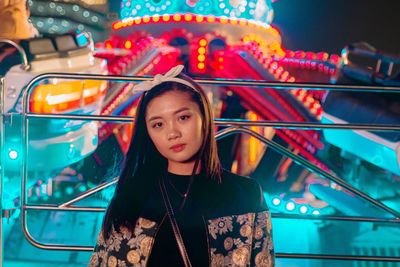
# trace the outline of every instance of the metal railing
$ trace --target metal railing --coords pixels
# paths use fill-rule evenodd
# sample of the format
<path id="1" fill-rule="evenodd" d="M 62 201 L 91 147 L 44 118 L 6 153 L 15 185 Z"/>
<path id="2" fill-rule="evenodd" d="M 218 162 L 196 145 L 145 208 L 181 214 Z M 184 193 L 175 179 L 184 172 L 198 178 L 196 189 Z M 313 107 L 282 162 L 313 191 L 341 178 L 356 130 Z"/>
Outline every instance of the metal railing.
<path id="1" fill-rule="evenodd" d="M 272 214 L 272 218 L 287 218 L 313 220 L 336 220 L 364 222 L 400 223 L 400 213 L 363 193 L 339 178 L 334 176 L 303 158 L 294 154 L 282 146 L 247 128 L 244 126 L 254 126 L 299 129 L 356 129 L 380 131 L 387 131 L 400 130 L 400 125 L 336 124 L 279 122 L 261 121 L 254 122 L 239 120 L 216 119 L 215 124 L 220 125 L 232 126 L 217 133 L 218 140 L 234 133 L 242 133 L 251 135 L 278 152 L 290 158 L 310 170 L 329 180 L 334 182 L 370 203 L 391 214 L 394 218 L 377 218 L 342 216 L 317 216 L 281 214 Z M 29 112 L 29 95 L 35 84 L 41 80 L 53 78 L 103 80 L 125 82 L 138 82 L 152 79 L 145 77 L 136 77 L 64 74 L 51 73 L 37 76 L 29 83 L 23 95 L 23 110 L 22 139 L 26 150 L 25 157 L 29 155 L 28 126 L 29 118 L 53 118 L 77 120 L 91 120 L 119 122 L 130 122 L 135 118 L 131 117 L 84 115 L 64 115 L 36 114 Z M 103 212 L 105 207 L 77 207 L 72 205 L 116 183 L 119 178 L 115 177 L 112 181 L 103 183 L 87 191 L 75 198 L 59 205 L 28 205 L 26 201 L 26 181 L 27 177 L 26 162 L 24 160 L 22 168 L 21 203 L 21 222 L 23 231 L 28 241 L 33 245 L 39 248 L 53 250 L 93 251 L 93 246 L 72 246 L 43 244 L 34 239 L 27 227 L 26 216 L 28 210 L 39 210 L 89 212 Z M 219 86 L 231 86 L 264 87 L 279 89 L 300 88 L 314 90 L 345 90 L 349 91 L 400 92 L 400 88 L 389 86 L 378 86 L 325 85 L 302 83 L 294 83 L 286 84 L 275 82 L 216 79 L 218 80 L 196 79 L 199 84 Z M 400 258 L 357 255 L 340 255 L 297 253 L 276 253 L 276 257 L 289 258 L 347 260 L 378 261 L 387 261 L 400 262 Z"/>

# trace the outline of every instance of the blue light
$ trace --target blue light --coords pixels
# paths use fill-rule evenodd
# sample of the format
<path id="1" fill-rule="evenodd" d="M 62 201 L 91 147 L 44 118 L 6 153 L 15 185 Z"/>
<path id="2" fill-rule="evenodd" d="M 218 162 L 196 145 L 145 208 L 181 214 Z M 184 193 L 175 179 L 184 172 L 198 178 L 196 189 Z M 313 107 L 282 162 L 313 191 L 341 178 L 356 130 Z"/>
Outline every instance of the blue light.
<path id="1" fill-rule="evenodd" d="M 18 158 L 18 152 L 15 150 L 10 150 L 8 154 L 10 159 L 14 160 Z"/>
<path id="2" fill-rule="evenodd" d="M 295 203 L 294 203 L 290 201 L 290 203 L 289 201 L 286 205 L 286 209 L 289 211 L 293 211 L 295 208 Z"/>

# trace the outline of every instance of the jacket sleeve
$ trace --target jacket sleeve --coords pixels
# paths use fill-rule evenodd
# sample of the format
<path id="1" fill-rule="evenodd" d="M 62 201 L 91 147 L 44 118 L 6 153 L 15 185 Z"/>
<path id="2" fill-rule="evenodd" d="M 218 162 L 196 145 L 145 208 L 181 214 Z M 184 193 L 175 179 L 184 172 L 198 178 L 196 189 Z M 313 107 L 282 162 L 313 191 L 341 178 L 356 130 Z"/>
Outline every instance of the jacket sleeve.
<path id="1" fill-rule="evenodd" d="M 97 242 L 95 246 L 93 254 L 91 256 L 90 261 L 88 266 L 91 267 L 98 267 L 107 266 L 107 249 L 104 238 L 103 234 L 103 230 L 101 228 L 98 238 Z"/>
<path id="2" fill-rule="evenodd" d="M 264 210 L 257 213 L 256 214 L 253 232 L 253 237 L 251 259 L 251 266 L 262 267 L 274 267 L 275 263 L 274 250 L 272 238 L 272 232 L 270 212 L 268 210 Z"/>
<path id="3" fill-rule="evenodd" d="M 251 266 L 262 267 L 275 267 L 275 259 L 273 242 L 272 235 L 272 226 L 271 215 L 263 195 L 263 192 L 260 185 L 257 182 L 254 195 L 257 196 L 258 208 L 258 212 L 255 213 L 255 218 L 252 241 Z"/>

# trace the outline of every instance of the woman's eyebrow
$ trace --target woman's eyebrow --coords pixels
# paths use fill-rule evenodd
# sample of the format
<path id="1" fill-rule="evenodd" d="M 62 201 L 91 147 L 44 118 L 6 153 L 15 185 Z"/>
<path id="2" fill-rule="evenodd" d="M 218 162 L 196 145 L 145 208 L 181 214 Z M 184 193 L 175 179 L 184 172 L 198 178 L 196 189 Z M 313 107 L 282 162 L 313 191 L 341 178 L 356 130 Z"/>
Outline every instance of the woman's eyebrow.
<path id="1" fill-rule="evenodd" d="M 179 113 L 183 111 L 189 110 L 191 109 L 187 107 L 183 107 L 173 112 L 174 115 Z M 163 119 L 162 118 L 161 116 L 153 116 L 148 119 L 149 122 L 153 120 L 159 119 Z"/>

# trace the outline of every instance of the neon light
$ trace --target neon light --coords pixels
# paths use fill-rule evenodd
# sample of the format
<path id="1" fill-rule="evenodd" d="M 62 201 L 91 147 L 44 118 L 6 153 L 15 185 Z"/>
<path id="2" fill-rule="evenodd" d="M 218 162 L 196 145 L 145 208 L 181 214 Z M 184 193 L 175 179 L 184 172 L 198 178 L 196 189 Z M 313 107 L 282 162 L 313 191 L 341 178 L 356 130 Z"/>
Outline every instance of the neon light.
<path id="1" fill-rule="evenodd" d="M 107 40 L 105 43 L 105 48 L 108 49 L 112 49 L 113 47 L 111 41 Z"/>
<path id="2" fill-rule="evenodd" d="M 205 61 L 205 55 L 202 55 L 202 54 L 198 56 L 198 61 Z"/>
<path id="3" fill-rule="evenodd" d="M 281 202 L 282 201 L 278 198 L 273 198 L 272 200 L 272 204 L 276 206 L 278 206 Z"/>
<path id="4" fill-rule="evenodd" d="M 293 211 L 295 208 L 295 203 L 294 203 L 290 201 L 291 202 L 287 202 L 286 207 L 287 210 L 289 211 Z"/>
<path id="5" fill-rule="evenodd" d="M 128 40 L 127 40 L 124 45 L 126 49 L 130 49 L 132 46 L 132 42 Z"/>
<path id="6" fill-rule="evenodd" d="M 180 14 L 176 14 L 174 15 L 173 16 L 173 20 L 178 22 L 181 21 L 181 15 Z"/>
<path id="7" fill-rule="evenodd" d="M 150 22 L 150 17 L 149 16 L 145 16 L 144 18 L 143 16 L 143 22 L 146 23 Z"/>
<path id="8" fill-rule="evenodd" d="M 206 50 L 204 47 L 200 47 L 199 49 L 198 47 L 198 53 L 201 54 L 205 54 Z"/>
<path id="9" fill-rule="evenodd" d="M 160 19 L 161 18 L 157 15 L 156 15 L 152 17 L 153 21 L 154 22 L 158 22 Z"/>
<path id="10" fill-rule="evenodd" d="M 10 150 L 8 154 L 10 159 L 14 160 L 18 158 L 18 152 L 15 150 Z"/>
<path id="11" fill-rule="evenodd" d="M 198 68 L 199 69 L 204 69 L 205 68 L 205 64 L 201 62 L 200 63 L 199 62 L 197 66 Z"/>
<path id="12" fill-rule="evenodd" d="M 211 23 L 215 22 L 216 18 L 212 16 L 208 16 L 210 17 L 207 17 L 207 22 Z"/>
<path id="13" fill-rule="evenodd" d="M 200 22 L 199 23 L 204 21 L 204 17 L 202 16 L 195 16 L 196 20 L 196 22 Z"/>
<path id="14" fill-rule="evenodd" d="M 191 14 L 185 14 L 184 17 L 185 21 L 192 21 L 193 17 Z"/>
<path id="15" fill-rule="evenodd" d="M 304 214 L 307 213 L 308 209 L 308 207 L 303 205 L 304 206 L 301 206 L 299 210 L 301 211 L 299 212 Z"/>
<path id="16" fill-rule="evenodd" d="M 200 39 L 199 44 L 201 46 L 206 46 L 207 44 L 207 40 L 205 39 Z"/>

